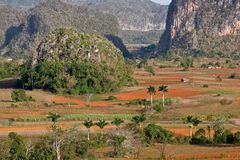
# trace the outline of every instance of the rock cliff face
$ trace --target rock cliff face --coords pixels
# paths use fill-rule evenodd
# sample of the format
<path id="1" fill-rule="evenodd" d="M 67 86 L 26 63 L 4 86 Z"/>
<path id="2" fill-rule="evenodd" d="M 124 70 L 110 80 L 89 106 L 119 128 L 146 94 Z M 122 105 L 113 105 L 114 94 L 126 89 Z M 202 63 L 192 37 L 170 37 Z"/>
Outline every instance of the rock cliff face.
<path id="1" fill-rule="evenodd" d="M 184 51 L 183 53 L 203 52 L 207 53 L 211 52 L 213 53 L 238 54 L 240 51 L 240 0 L 173 0 L 169 7 L 168 15 L 166 23 L 166 29 L 160 40 L 158 47 L 160 52 L 165 52 L 169 50 L 173 50 Z"/>
<path id="2" fill-rule="evenodd" d="M 86 5 L 99 10 L 103 12 L 108 13 L 114 15 L 118 18 L 119 23 L 122 30 L 146 31 L 155 30 L 164 30 L 165 28 L 165 22 L 167 14 L 167 6 L 162 6 L 149 0 L 64 0 L 66 1 L 79 4 Z"/>
<path id="3" fill-rule="evenodd" d="M 23 27 L 24 26 L 19 26 L 19 24 L 26 16 L 26 12 L 19 10 L 13 7 L 7 6 L 0 6 L 0 18 L 1 16 L 0 24 L 0 46 L 8 44 L 11 38 L 17 34 L 16 30 L 20 31 Z M 8 31 L 8 32 L 5 31 L 9 30 Z"/>

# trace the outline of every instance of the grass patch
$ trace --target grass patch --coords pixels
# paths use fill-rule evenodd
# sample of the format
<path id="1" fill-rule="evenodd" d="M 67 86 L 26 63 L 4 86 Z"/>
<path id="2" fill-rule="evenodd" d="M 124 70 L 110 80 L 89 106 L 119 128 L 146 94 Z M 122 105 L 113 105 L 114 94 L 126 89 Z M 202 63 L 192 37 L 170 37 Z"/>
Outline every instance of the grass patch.
<path id="1" fill-rule="evenodd" d="M 152 103 L 148 100 L 144 99 L 134 99 L 136 100 L 129 101 L 128 104 L 131 105 L 142 105 L 146 106 L 151 104 Z M 176 101 L 170 98 L 165 98 L 165 105 L 170 105 Z M 164 102 L 163 101 L 162 99 L 155 99 L 154 101 L 153 99 L 153 104 L 156 105 L 160 105 Z"/>
<path id="2" fill-rule="evenodd" d="M 89 118 L 89 119 L 94 120 L 114 120 L 115 118 L 119 118 L 125 120 L 131 120 L 133 116 L 136 116 L 132 114 L 125 114 L 107 115 L 89 114 L 68 114 L 70 115 L 65 115 L 61 116 L 60 121 L 83 121 Z M 45 121 L 49 121 L 49 119 L 45 116 L 41 116 L 37 117 L 23 117 L 14 119 L 15 121 L 22 122 L 32 122 Z"/>
<path id="3" fill-rule="evenodd" d="M 240 95 L 240 91 L 233 91 L 219 90 L 211 90 L 206 92 L 208 93 L 206 94 L 215 94 L 228 95 Z"/>

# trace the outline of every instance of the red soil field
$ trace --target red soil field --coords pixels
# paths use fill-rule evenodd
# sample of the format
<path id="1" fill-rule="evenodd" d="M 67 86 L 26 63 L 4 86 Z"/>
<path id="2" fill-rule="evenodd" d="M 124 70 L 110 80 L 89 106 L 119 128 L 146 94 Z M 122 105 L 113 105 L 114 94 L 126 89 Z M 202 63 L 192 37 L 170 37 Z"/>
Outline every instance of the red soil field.
<path id="1" fill-rule="evenodd" d="M 202 93 L 201 92 L 185 89 L 181 88 L 177 89 L 173 88 L 169 88 L 169 92 L 165 94 L 165 97 L 169 97 L 174 98 L 178 97 L 185 98 L 191 97 L 198 96 Z M 148 94 L 146 89 L 144 90 L 139 90 L 131 92 L 122 93 L 116 94 L 114 95 L 120 100 L 126 100 L 143 99 L 149 99 L 149 94 Z M 162 98 L 162 94 L 158 93 L 153 97 L 156 98 Z"/>

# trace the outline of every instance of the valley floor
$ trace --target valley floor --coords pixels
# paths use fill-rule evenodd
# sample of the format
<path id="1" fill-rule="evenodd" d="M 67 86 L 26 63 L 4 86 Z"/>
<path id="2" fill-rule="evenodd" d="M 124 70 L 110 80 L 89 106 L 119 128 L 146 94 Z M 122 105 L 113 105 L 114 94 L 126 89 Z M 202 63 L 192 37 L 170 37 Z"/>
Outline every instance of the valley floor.
<path id="1" fill-rule="evenodd" d="M 135 71 L 134 76 L 139 82 L 139 86 L 127 87 L 116 93 L 100 95 L 94 95 L 89 105 L 85 96 L 74 96 L 55 95 L 48 92 L 36 90 L 32 91 L 26 93 L 34 98 L 35 102 L 14 103 L 11 99 L 11 89 L 7 83 L 8 80 L 0 81 L 0 110 L 0 136 L 5 136 L 10 132 L 17 132 L 24 135 L 34 135 L 48 133 L 50 122 L 43 120 L 49 112 L 55 112 L 66 117 L 65 121 L 61 121 L 60 124 L 63 127 L 76 127 L 85 130 L 81 123 L 86 117 L 95 117 L 94 121 L 104 117 L 119 116 L 124 117 L 130 121 L 131 116 L 141 113 L 143 106 L 139 105 L 131 105 L 127 102 L 138 99 L 150 99 L 146 89 L 149 85 L 158 86 L 163 84 L 169 86 L 169 91 L 165 96 L 173 100 L 173 104 L 167 107 L 163 113 L 157 113 L 152 116 L 151 121 L 160 124 L 164 127 L 172 131 L 177 135 L 184 136 L 188 136 L 189 131 L 187 125 L 182 123 L 182 118 L 188 115 L 195 115 L 200 117 L 204 120 L 209 116 L 225 116 L 230 117 L 230 122 L 224 125 L 236 133 L 240 127 L 240 79 L 229 79 L 228 76 L 232 73 L 240 73 L 239 69 L 202 69 L 196 68 L 186 72 L 179 68 L 163 68 L 155 67 L 156 76 L 151 76 L 149 73 L 139 69 Z M 167 145 L 165 149 L 169 159 L 223 159 L 234 160 L 240 159 L 240 147 L 233 147 L 225 146 L 219 147 L 183 145 Z M 141 148 L 139 152 L 139 159 L 157 158 L 160 154 L 160 145 L 151 147 Z M 110 148 L 105 148 L 94 151 L 100 156 Z M 233 103 L 224 105 L 219 102 L 223 99 L 227 99 Z M 110 96 L 114 96 L 118 99 L 112 101 L 106 100 Z M 218 74 L 223 79 L 221 82 L 215 81 Z M 158 93 L 153 98 L 158 99 L 162 98 L 162 94 Z M 208 122 L 204 122 L 200 127 L 206 128 Z M 181 82 L 182 78 L 190 80 L 185 83 Z M 112 126 L 108 126 L 106 130 L 114 128 Z M 98 131 L 98 128 L 93 128 L 92 131 Z M 203 87 L 203 85 L 208 85 L 208 87 Z"/>

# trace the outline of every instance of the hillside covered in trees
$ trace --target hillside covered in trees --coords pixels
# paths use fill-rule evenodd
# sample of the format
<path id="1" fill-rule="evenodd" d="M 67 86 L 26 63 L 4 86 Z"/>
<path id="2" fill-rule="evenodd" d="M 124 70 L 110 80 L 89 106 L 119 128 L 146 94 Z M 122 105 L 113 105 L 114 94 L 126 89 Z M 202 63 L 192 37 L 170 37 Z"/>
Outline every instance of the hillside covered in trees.
<path id="1" fill-rule="evenodd" d="M 131 72 L 126 64 L 121 52 L 109 41 L 99 35 L 83 33 L 81 33 L 74 29 L 57 29 L 51 34 L 49 34 L 45 40 L 41 42 L 37 49 L 38 53 L 33 56 L 30 67 L 28 67 L 22 75 L 22 79 L 23 87 L 31 89 L 37 88 L 46 89 L 59 93 L 79 94 L 88 93 L 102 93 L 115 91 L 122 86 L 131 84 L 134 82 L 131 76 Z"/>

